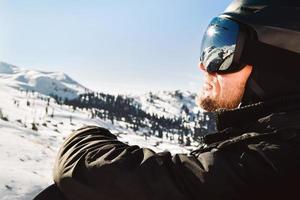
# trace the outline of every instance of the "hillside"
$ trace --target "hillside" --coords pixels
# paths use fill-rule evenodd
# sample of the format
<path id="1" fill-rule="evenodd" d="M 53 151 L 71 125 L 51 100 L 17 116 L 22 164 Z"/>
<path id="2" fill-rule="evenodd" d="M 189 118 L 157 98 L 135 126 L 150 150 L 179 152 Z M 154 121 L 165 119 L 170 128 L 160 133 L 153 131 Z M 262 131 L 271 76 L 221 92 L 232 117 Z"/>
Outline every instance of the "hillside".
<path id="1" fill-rule="evenodd" d="M 4 62 L 0 62 L 0 78 L 2 83 L 9 86 L 19 90 L 30 91 L 34 91 L 44 95 L 53 96 L 57 95 L 63 99 L 67 98 L 70 99 L 77 97 L 78 94 L 83 93 L 89 91 L 89 90 L 77 82 L 72 79 L 67 75 L 61 72 L 45 72 L 37 70 L 29 70 L 18 67 Z"/>
<path id="2" fill-rule="evenodd" d="M 149 93 L 141 96 L 117 96 L 94 92 L 86 88 L 63 73 L 57 72 L 44 72 L 37 70 L 27 70 L 6 63 L 0 62 L 0 127 L 2 136 L 0 140 L 0 158 L 3 162 L 0 166 L 0 200 L 16 199 L 23 200 L 32 199 L 40 190 L 52 182 L 52 168 L 56 153 L 64 139 L 74 130 L 84 125 L 92 124 L 102 126 L 109 129 L 118 136 L 121 141 L 153 149 L 158 152 L 167 150 L 173 153 L 186 153 L 195 148 L 198 143 L 193 140 L 192 130 L 183 134 L 182 130 L 191 130 L 201 123 L 194 121 L 208 116 L 199 111 L 193 103 L 194 95 L 188 92 L 182 92 L 178 91 L 170 92 Z M 162 117 L 170 122 L 178 124 L 172 130 L 165 127 L 160 122 Z M 206 126 L 198 127 L 202 130 L 207 130 L 207 122 Z M 71 105 L 71 101 L 79 103 L 78 106 Z M 125 115 L 129 110 L 134 113 Z M 142 113 L 145 117 L 137 117 Z"/>

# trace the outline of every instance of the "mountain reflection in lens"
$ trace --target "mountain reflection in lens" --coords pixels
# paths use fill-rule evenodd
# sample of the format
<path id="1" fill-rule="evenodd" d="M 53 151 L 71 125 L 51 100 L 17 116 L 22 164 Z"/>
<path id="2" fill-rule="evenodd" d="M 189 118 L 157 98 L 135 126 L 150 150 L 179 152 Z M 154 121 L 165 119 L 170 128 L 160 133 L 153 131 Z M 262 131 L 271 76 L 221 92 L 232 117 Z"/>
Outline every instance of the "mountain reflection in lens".
<path id="1" fill-rule="evenodd" d="M 235 22 L 229 19 L 222 17 L 218 17 L 213 19 L 208 28 L 203 38 L 201 52 L 200 60 L 206 68 L 207 72 L 220 72 L 228 70 L 232 63 L 239 31 L 239 25 Z"/>

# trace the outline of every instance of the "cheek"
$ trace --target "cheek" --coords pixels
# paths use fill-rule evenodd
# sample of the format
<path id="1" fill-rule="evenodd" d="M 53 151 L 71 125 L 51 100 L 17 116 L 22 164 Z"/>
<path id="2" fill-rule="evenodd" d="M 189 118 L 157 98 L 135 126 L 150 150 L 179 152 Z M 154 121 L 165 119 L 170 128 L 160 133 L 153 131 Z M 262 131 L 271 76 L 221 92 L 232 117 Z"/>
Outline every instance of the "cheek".
<path id="1" fill-rule="evenodd" d="M 226 92 L 228 89 L 232 87 L 232 81 L 227 81 L 229 80 L 221 76 L 218 76 L 217 78 L 216 89 L 220 94 L 221 96 L 222 94 L 222 93 Z"/>
<path id="2" fill-rule="evenodd" d="M 215 95 L 216 96 L 220 95 L 222 87 L 222 86 L 218 80 L 216 80 L 213 85 L 214 96 Z"/>
<path id="3" fill-rule="evenodd" d="M 219 81 L 219 89 L 220 97 L 221 99 L 230 100 L 231 98 L 235 98 L 235 95 L 236 97 L 238 92 L 239 94 L 239 87 L 241 87 L 237 85 L 240 84 L 234 79 L 228 79 L 225 75 L 224 77 L 220 77 Z"/>
<path id="4" fill-rule="evenodd" d="M 202 87 L 202 93 L 203 91 L 206 95 L 211 96 L 217 96 L 219 93 L 220 89 L 220 85 L 218 79 L 215 77 L 217 76 L 209 75 L 205 77 L 205 79 L 204 83 Z"/>
<path id="5" fill-rule="evenodd" d="M 219 77 L 220 94 L 221 97 L 227 99 L 233 97 L 240 96 L 240 94 L 242 91 L 244 86 L 242 82 L 238 79 L 234 77 L 227 78 L 227 76 L 222 76 L 224 77 Z"/>

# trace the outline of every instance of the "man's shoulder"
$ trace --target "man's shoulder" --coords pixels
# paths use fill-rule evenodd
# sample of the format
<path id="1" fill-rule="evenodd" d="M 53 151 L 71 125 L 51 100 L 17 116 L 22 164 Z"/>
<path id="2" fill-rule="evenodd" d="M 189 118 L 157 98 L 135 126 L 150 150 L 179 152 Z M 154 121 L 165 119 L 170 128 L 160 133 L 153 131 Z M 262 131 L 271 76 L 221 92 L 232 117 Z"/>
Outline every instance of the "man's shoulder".
<path id="1" fill-rule="evenodd" d="M 58 187 L 54 184 L 53 184 L 49 186 L 39 193 L 33 200 L 67 200 L 64 196 L 63 194 Z"/>
<path id="2" fill-rule="evenodd" d="M 287 150 L 287 148 L 294 148 L 295 151 L 300 151 L 300 145 L 295 145 L 300 143 L 300 129 L 292 123 L 288 124 L 285 120 L 287 126 L 277 127 L 269 127 L 266 129 L 260 129 L 256 131 L 248 131 L 242 132 L 241 130 L 233 128 L 229 128 L 226 130 L 209 135 L 202 138 L 202 143 L 199 148 L 192 152 L 196 157 L 203 153 L 213 153 L 214 156 L 220 154 L 218 153 L 233 155 L 237 154 L 241 155 L 248 151 L 264 152 L 268 150 L 272 149 L 273 153 Z M 288 126 L 292 124 L 294 126 Z"/>

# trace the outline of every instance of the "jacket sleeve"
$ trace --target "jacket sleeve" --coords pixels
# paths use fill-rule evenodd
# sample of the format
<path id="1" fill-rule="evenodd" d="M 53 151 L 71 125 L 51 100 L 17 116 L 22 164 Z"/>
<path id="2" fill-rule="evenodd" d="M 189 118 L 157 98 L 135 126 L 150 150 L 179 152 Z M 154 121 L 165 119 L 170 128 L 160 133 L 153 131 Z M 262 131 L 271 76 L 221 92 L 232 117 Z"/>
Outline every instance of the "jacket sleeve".
<path id="1" fill-rule="evenodd" d="M 67 138 L 60 149 L 54 168 L 54 180 L 56 184 L 69 200 L 118 200 L 141 199 L 145 200 L 152 199 L 158 200 L 163 199 L 181 200 L 188 199 L 221 199 L 222 195 L 226 199 L 231 199 L 235 189 L 233 186 L 242 184 L 240 179 L 235 173 L 232 168 L 227 165 L 223 158 L 215 160 L 212 152 L 205 153 L 198 157 L 192 155 L 178 154 L 171 156 L 170 152 L 157 153 L 147 148 L 141 148 L 137 146 L 130 146 L 117 140 L 116 136 L 112 134 L 107 130 L 103 128 L 94 126 L 89 126 L 78 130 Z"/>

